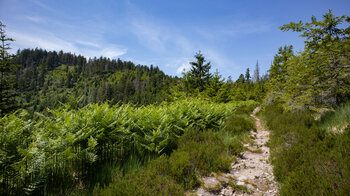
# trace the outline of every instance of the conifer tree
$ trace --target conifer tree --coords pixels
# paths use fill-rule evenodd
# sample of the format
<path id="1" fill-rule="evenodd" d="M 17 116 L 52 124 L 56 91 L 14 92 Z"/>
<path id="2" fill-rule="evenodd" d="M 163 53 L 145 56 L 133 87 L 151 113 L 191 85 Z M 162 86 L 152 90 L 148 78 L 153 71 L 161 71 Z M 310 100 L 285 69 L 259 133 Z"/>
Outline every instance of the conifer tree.
<path id="1" fill-rule="evenodd" d="M 322 16 L 323 20 L 317 20 L 315 16 L 311 16 L 311 22 L 304 23 L 301 21 L 297 23 L 292 22 L 279 28 L 283 31 L 291 31 L 300 32 L 302 37 L 306 37 L 305 46 L 305 50 L 293 63 L 291 62 L 288 68 L 291 76 L 288 80 L 288 86 L 290 94 L 287 98 L 289 100 L 296 100 L 297 97 L 302 102 L 306 102 L 304 97 L 308 97 L 308 101 L 310 105 L 319 105 L 334 106 L 338 105 L 342 102 L 350 99 L 350 84 L 349 80 L 350 74 L 349 58 L 350 44 L 349 34 L 350 32 L 350 16 L 333 16 L 331 9 L 330 11 Z M 347 25 L 346 29 L 340 28 Z"/>
<path id="2" fill-rule="evenodd" d="M 243 74 L 240 74 L 239 78 L 236 80 L 236 83 L 244 83 L 245 82 L 245 78 Z"/>
<path id="3" fill-rule="evenodd" d="M 211 67 L 210 62 L 203 64 L 206 62 L 205 58 L 201 53 L 201 51 L 200 50 L 197 54 L 196 52 L 195 58 L 198 60 L 195 62 L 190 62 L 191 66 L 192 66 L 191 69 L 188 74 L 187 78 L 187 82 L 188 82 L 191 89 L 198 89 L 199 93 L 200 92 L 204 91 L 206 86 L 210 81 L 211 77 L 212 79 L 212 74 L 210 73 L 210 69 Z"/>
<path id="4" fill-rule="evenodd" d="M 13 55 L 10 55 L 8 51 L 12 48 L 10 48 L 10 43 L 7 42 L 12 42 L 15 40 L 7 37 L 5 30 L 6 25 L 3 25 L 1 21 L 0 22 L 0 39 L 1 43 L 0 48 L 0 111 L 1 115 L 3 115 L 12 111 L 17 108 L 16 107 L 16 91 L 14 90 L 15 82 L 15 77 L 14 73 L 18 67 L 11 62 Z"/>
<path id="5" fill-rule="evenodd" d="M 248 67 L 245 74 L 245 80 L 248 84 L 251 80 L 249 79 L 251 78 L 250 74 L 250 70 Z"/>

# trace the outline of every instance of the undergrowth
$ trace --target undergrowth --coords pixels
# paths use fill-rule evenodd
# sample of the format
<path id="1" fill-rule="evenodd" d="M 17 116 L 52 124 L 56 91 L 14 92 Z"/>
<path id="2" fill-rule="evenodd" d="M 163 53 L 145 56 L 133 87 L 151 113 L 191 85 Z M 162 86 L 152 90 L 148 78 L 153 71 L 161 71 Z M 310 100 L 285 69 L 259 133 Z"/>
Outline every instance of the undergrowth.
<path id="1" fill-rule="evenodd" d="M 320 127 L 323 129 L 328 131 L 329 132 L 338 133 L 342 133 L 346 128 L 350 126 L 350 103 L 346 103 L 348 104 L 344 104 L 335 111 L 337 112 L 327 112 L 321 119 L 319 123 Z"/>
<path id="2" fill-rule="evenodd" d="M 238 154 L 242 149 L 240 141 L 243 130 L 249 130 L 249 115 L 243 113 L 255 107 L 257 103 L 253 101 L 239 102 L 233 102 L 222 104 L 194 99 L 156 105 L 137 107 L 131 105 L 111 106 L 107 104 L 92 104 L 80 109 L 72 109 L 70 105 L 65 105 L 56 110 L 50 110 L 47 116 L 37 113 L 37 119 L 31 119 L 25 110 L 6 116 L 0 119 L 0 182 L 0 194 L 11 195 L 21 194 L 44 195 L 88 194 L 92 192 L 96 184 L 105 187 L 117 176 L 133 179 L 146 180 L 144 178 L 154 174 L 144 167 L 148 162 L 160 156 L 166 156 L 169 162 L 166 176 L 161 175 L 154 179 L 161 181 L 169 181 L 169 187 L 174 180 L 174 186 L 167 191 L 178 190 L 179 186 L 184 189 L 192 188 L 197 184 L 194 174 L 205 174 L 206 168 L 210 171 L 224 170 L 228 168 L 229 154 Z M 203 165 L 197 158 L 207 162 Z M 131 182 L 124 186 L 134 186 Z M 144 171 L 139 173 L 132 174 L 136 171 Z M 195 142 L 185 138 L 193 138 Z M 186 147 L 191 145 L 193 149 Z"/>
<path id="3" fill-rule="evenodd" d="M 94 195 L 183 195 L 185 191 L 194 189 L 201 184 L 199 177 L 208 175 L 212 172 L 222 172 L 230 170 L 232 161 L 244 150 L 242 142 L 249 139 L 249 130 L 254 129 L 254 122 L 250 119 L 248 115 L 238 112 L 240 114 L 234 114 L 227 119 L 222 129 L 218 131 L 210 130 L 204 130 L 197 127 L 188 129 L 177 141 L 177 149 L 168 156 L 164 155 L 148 163 L 146 167 L 140 169 L 140 171 L 129 174 L 123 175 L 117 172 L 112 183 L 105 187 L 96 186 L 94 190 Z"/>
<path id="4" fill-rule="evenodd" d="M 348 195 L 350 192 L 350 127 L 348 127 L 341 133 L 335 134 L 324 128 L 328 123 L 335 125 L 344 121 L 338 119 L 345 119 L 344 110 L 349 115 L 349 109 L 340 108 L 335 113 L 325 115 L 320 121 L 314 120 L 312 112 L 308 111 L 286 112 L 276 104 L 271 106 L 267 106 L 261 114 L 266 124 L 271 132 L 271 139 L 269 144 L 271 148 L 271 157 L 274 168 L 274 175 L 281 185 L 280 194 L 283 195 Z"/>

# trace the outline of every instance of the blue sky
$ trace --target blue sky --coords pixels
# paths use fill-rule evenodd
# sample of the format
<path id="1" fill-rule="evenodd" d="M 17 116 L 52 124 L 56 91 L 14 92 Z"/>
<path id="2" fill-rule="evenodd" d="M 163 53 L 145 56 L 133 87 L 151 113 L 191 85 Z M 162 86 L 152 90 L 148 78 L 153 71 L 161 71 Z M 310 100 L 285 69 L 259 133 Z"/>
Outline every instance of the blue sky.
<path id="1" fill-rule="evenodd" d="M 195 52 L 201 50 L 207 60 L 212 62 L 212 73 L 217 69 L 225 77 L 231 76 L 235 79 L 248 68 L 253 70 L 258 59 L 262 74 L 267 71 L 279 47 L 292 44 L 297 51 L 303 48 L 303 39 L 299 37 L 297 33 L 287 32 L 282 32 L 277 28 L 292 21 L 309 21 L 311 16 L 315 15 L 318 19 L 331 8 L 335 15 L 350 15 L 350 0 L 344 0 L 248 0 L 175 0 L 171 1 L 159 0 L 75 0 L 0 0 L 0 19 L 7 27 L 7 34 L 17 41 L 11 44 L 14 52 L 19 48 L 41 48 L 49 50 L 61 50 L 83 55 L 87 57 L 103 56 L 125 60 L 130 60 L 138 64 L 159 66 L 166 74 L 181 76 L 182 69 L 189 66 L 188 62 L 193 61 Z"/>

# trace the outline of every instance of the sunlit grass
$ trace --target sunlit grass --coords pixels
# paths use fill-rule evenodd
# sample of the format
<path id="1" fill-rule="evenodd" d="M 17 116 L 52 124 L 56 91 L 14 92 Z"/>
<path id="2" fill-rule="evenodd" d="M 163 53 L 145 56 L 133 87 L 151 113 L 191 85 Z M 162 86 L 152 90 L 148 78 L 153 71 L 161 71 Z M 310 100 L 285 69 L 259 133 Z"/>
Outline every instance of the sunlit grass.
<path id="1" fill-rule="evenodd" d="M 350 126 L 350 103 L 348 103 L 341 106 L 333 112 L 329 112 L 327 113 L 321 118 L 320 123 L 320 127 L 325 130 L 326 130 L 331 133 L 342 133 L 346 128 Z"/>

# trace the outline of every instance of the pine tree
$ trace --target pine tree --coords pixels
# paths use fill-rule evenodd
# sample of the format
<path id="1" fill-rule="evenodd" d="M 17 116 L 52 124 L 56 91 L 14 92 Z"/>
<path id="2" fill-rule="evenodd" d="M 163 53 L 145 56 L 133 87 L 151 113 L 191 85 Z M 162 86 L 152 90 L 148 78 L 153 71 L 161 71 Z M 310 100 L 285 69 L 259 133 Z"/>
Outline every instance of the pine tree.
<path id="1" fill-rule="evenodd" d="M 1 21 L 0 23 L 0 37 L 1 41 L 0 52 L 0 114 L 3 115 L 12 111 L 16 109 L 17 106 L 16 101 L 16 97 L 17 95 L 15 89 L 14 91 L 15 83 L 15 76 L 14 72 L 16 71 L 18 67 L 17 66 L 13 64 L 11 60 L 14 56 L 9 54 L 8 50 L 10 50 L 10 44 L 7 42 L 12 42 L 15 40 L 11 38 L 7 38 L 5 30 L 6 25 L 3 25 Z"/>

